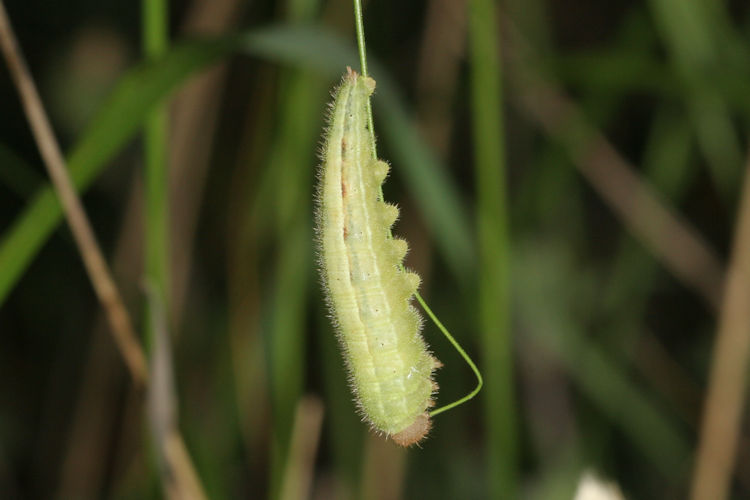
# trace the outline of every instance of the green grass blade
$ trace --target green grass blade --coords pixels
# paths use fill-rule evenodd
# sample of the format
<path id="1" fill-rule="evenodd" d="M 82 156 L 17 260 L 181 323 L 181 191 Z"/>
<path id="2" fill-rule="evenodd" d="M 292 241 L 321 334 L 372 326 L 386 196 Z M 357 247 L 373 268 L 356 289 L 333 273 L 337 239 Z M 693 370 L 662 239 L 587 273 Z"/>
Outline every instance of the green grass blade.
<path id="1" fill-rule="evenodd" d="M 517 465 L 516 410 L 513 379 L 513 355 L 510 313 L 510 249 L 505 181 L 506 177 L 501 65 L 497 48 L 499 42 L 495 8 L 491 0 L 474 0 L 469 3 L 469 46 L 471 69 L 472 116 L 477 194 L 477 219 L 479 254 L 479 327 L 487 389 L 484 395 L 487 437 L 489 498 L 515 498 L 517 484 Z"/>
<path id="2" fill-rule="evenodd" d="M 232 47 L 228 40 L 210 42 L 186 43 L 171 51 L 168 56 L 156 62 L 143 64 L 127 73 L 67 158 L 73 181 L 80 192 L 87 189 L 107 162 L 133 137 L 153 106 L 168 95 L 184 79 L 198 69 L 215 60 Z M 25 209 L 6 232 L 0 245 L 0 303 L 4 302 L 23 272 L 62 219 L 61 209 L 53 190 L 48 185 L 38 190 Z"/>
<path id="3" fill-rule="evenodd" d="M 710 68 L 726 65 L 728 56 L 726 43 L 733 38 L 720 33 L 732 33 L 731 25 L 725 23 L 720 7 L 709 1 L 701 0 L 686 2 L 679 0 L 650 0 L 650 6 L 673 60 L 677 73 L 687 89 L 686 101 L 698 139 L 717 188 L 724 200 L 731 203 L 736 198 L 736 189 L 742 165 L 742 154 L 728 105 L 716 88 L 716 76 Z"/>
<path id="4" fill-rule="evenodd" d="M 77 188 L 82 191 L 88 188 L 104 166 L 134 135 L 152 109 L 191 74 L 235 50 L 281 62 L 315 69 L 318 74 L 334 77 L 340 75 L 344 66 L 356 62 L 356 53 L 353 47 L 339 38 L 318 29 L 282 26 L 214 40 L 188 42 L 177 45 L 158 61 L 142 64 L 129 72 L 122 80 L 68 157 L 69 168 Z M 465 269 L 471 269 L 472 253 L 468 217 L 457 191 L 452 185 L 444 167 L 431 153 L 408 118 L 409 114 L 388 74 L 373 64 L 379 87 L 375 104 L 381 111 L 384 137 L 392 144 L 399 171 L 403 173 L 447 262 L 457 277 L 466 277 Z M 52 191 L 47 187 L 38 191 L 27 207 L 5 234 L 0 245 L 0 305 L 3 301 L 61 219 L 60 208 Z"/>
<path id="5" fill-rule="evenodd" d="M 165 310 L 169 310 L 168 289 L 168 236 L 169 232 L 168 207 L 168 132 L 167 109 L 162 105 L 149 112 L 144 128 L 145 198 L 145 271 L 147 279 Z M 151 61 L 159 59 L 166 52 L 168 45 L 168 6 L 166 0 L 142 0 L 142 41 L 146 60 Z M 153 337 L 150 321 L 146 321 L 146 347 L 151 344 Z M 146 307 L 147 318 L 152 315 L 150 303 Z"/>

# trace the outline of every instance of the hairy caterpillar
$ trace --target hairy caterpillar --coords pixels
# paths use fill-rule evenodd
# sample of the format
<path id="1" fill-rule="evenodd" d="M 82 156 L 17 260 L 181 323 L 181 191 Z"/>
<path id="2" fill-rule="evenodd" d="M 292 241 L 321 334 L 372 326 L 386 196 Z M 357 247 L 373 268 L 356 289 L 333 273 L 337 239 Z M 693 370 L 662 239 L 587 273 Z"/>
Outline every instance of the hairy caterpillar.
<path id="1" fill-rule="evenodd" d="M 360 412 L 373 428 L 385 434 L 403 447 L 418 443 L 429 431 L 431 425 L 428 410 L 433 404 L 432 395 L 438 389 L 431 373 L 441 365 L 428 351 L 420 332 L 422 319 L 410 302 L 419 285 L 419 275 L 403 270 L 402 262 L 407 250 L 407 242 L 390 237 L 390 228 L 399 216 L 399 209 L 381 200 L 380 188 L 388 173 L 388 164 L 374 158 L 368 125 L 367 102 L 375 87 L 375 81 L 348 69 L 334 95 L 330 110 L 330 124 L 324 137 L 323 158 L 318 195 L 317 228 L 320 250 L 321 272 L 326 294 L 350 376 L 350 381 Z"/>

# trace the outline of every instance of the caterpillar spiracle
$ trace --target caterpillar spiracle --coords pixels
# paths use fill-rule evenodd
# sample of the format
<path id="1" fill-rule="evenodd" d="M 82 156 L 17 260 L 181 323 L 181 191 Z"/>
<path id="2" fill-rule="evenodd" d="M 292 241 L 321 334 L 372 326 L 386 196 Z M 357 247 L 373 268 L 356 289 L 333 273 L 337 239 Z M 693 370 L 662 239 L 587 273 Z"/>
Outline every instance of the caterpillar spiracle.
<path id="1" fill-rule="evenodd" d="M 403 447 L 416 444 L 426 436 L 432 426 L 428 411 L 434 404 L 432 397 L 438 388 L 431 375 L 441 363 L 430 354 L 420 333 L 422 320 L 419 312 L 409 303 L 420 283 L 419 275 L 404 269 L 402 263 L 407 251 L 407 241 L 390 237 L 390 229 L 400 214 L 398 208 L 381 200 L 381 186 L 390 170 L 388 164 L 374 157 L 368 125 L 368 100 L 375 88 L 375 81 L 348 69 L 336 91 L 330 109 L 329 125 L 324 137 L 318 197 L 317 224 L 322 280 L 349 374 L 351 386 L 361 415 L 372 427 Z"/>

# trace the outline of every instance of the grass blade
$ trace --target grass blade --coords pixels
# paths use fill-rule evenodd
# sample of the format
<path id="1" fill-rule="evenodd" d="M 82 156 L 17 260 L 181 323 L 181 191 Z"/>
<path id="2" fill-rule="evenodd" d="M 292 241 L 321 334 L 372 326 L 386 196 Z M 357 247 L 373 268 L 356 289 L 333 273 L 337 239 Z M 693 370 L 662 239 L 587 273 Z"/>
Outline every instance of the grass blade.
<path id="1" fill-rule="evenodd" d="M 741 150 L 727 103 L 716 88 L 714 73 L 706 69 L 726 64 L 726 46 L 731 37 L 722 37 L 718 34 L 731 32 L 731 26 L 723 21 L 721 10 L 723 6 L 702 0 L 687 2 L 679 0 L 650 0 L 650 6 L 674 61 L 676 72 L 687 88 L 686 101 L 701 149 L 709 165 L 709 169 L 717 188 L 723 199 L 732 205 L 736 197 L 736 185 L 740 175 L 742 161 Z"/>
<path id="2" fill-rule="evenodd" d="M 114 340 L 136 384 L 144 384 L 148 378 L 148 370 L 142 349 L 137 339 L 128 313 L 99 245 L 81 201 L 77 194 L 58 143 L 37 90 L 10 23 L 4 5 L 0 1 L 0 46 L 17 90 L 36 143 L 57 195 L 62 203 L 68 224 L 72 232 L 81 258 L 96 295 L 107 314 Z"/>
<path id="3" fill-rule="evenodd" d="M 315 28 L 279 26 L 234 36 L 179 44 L 157 61 L 144 63 L 130 71 L 121 81 L 68 157 L 68 163 L 74 183 L 81 192 L 87 189 L 107 162 L 132 138 L 145 119 L 148 112 L 193 73 L 236 50 L 283 63 L 312 68 L 319 74 L 333 78 L 338 76 L 344 66 L 356 62 L 356 51 L 340 38 Z M 408 118 L 409 114 L 392 81 L 386 72 L 376 64 L 372 64 L 374 73 L 378 76 L 378 95 L 374 102 L 382 114 L 383 132 L 395 152 L 394 160 L 400 167 L 448 264 L 455 275 L 464 280 L 472 266 L 472 253 L 469 220 L 458 192 L 452 185 L 444 167 L 431 153 Z M 0 305 L 61 219 L 60 208 L 50 188 L 41 188 L 7 232 L 0 244 L 0 298 Z"/>
<path id="4" fill-rule="evenodd" d="M 748 159 L 731 257 L 725 282 L 724 297 L 721 306 L 718 329 L 712 356 L 708 392 L 706 398 L 691 493 L 692 500 L 726 499 L 730 497 L 731 477 L 739 446 L 742 423 L 742 415 L 746 397 L 748 362 L 750 358 L 750 272 L 750 159 Z"/>
<path id="5" fill-rule="evenodd" d="M 68 157 L 68 167 L 75 187 L 80 191 L 85 191 L 97 176 L 106 163 L 133 137 L 151 109 L 191 73 L 213 61 L 232 46 L 225 40 L 208 42 L 187 43 L 170 51 L 169 55 L 156 62 L 142 64 L 128 73 L 122 80 Z M 62 214 L 60 205 L 51 187 L 47 186 L 38 190 L 25 209 L 6 232 L 0 244 L 0 303 L 4 302 L 17 281 L 61 220 Z"/>
<path id="6" fill-rule="evenodd" d="M 168 236 L 169 232 L 168 205 L 168 188 L 167 147 L 168 137 L 167 110 L 161 106 L 149 112 L 144 129 L 145 191 L 145 270 L 146 278 L 158 296 L 164 308 L 169 309 L 168 294 Z M 146 60 L 152 61 L 161 57 L 168 48 L 168 10 L 166 0 L 142 0 L 142 40 Z M 151 322 L 146 321 L 146 346 L 150 345 L 153 337 Z M 148 306 L 145 313 L 149 318 L 152 312 Z"/>
<path id="7" fill-rule="evenodd" d="M 513 353 L 510 314 L 510 249 L 505 179 L 506 175 L 501 66 L 497 48 L 499 43 L 495 9 L 491 0 L 474 0 L 469 3 L 469 41 L 471 69 L 472 113 L 477 195 L 477 220 L 479 255 L 479 324 L 486 377 L 485 416 L 488 438 L 488 476 L 490 483 L 489 498 L 515 498 L 517 478 L 516 407 L 513 385 Z"/>

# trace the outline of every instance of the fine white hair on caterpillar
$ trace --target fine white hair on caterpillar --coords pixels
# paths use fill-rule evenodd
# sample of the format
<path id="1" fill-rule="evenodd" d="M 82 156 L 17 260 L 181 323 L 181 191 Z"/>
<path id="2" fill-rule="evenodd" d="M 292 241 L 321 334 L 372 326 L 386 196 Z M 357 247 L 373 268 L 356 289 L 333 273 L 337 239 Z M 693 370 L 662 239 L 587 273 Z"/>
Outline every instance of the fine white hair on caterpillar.
<path id="1" fill-rule="evenodd" d="M 317 232 L 322 280 L 359 409 L 364 419 L 374 428 L 402 446 L 419 443 L 429 432 L 431 422 L 428 411 L 434 404 L 433 395 L 438 388 L 432 377 L 434 370 L 442 365 L 430 353 L 420 333 L 422 321 L 419 313 L 410 303 L 420 283 L 420 276 L 403 268 L 403 259 L 409 249 L 405 240 L 391 238 L 390 229 L 400 214 L 398 208 L 381 200 L 381 186 L 389 171 L 388 163 L 375 159 L 368 123 L 368 101 L 375 88 L 375 81 L 348 69 L 335 93 L 325 134 L 317 200 Z"/>

